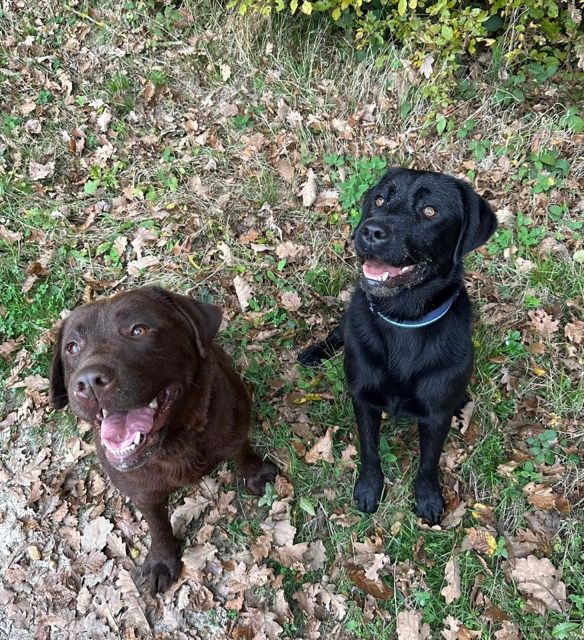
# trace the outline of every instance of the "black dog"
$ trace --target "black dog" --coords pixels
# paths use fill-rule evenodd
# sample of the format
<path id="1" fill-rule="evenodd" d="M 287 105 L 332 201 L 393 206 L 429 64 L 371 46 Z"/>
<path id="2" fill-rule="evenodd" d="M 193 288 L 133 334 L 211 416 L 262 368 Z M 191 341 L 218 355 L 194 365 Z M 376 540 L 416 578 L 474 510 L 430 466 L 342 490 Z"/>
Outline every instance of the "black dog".
<path id="1" fill-rule="evenodd" d="M 466 390 L 473 364 L 473 350 L 471 340 L 471 307 L 463 282 L 463 256 L 487 241 L 497 228 L 496 217 L 485 200 L 478 196 L 467 183 L 444 174 L 404 169 L 391 169 L 366 196 L 361 221 L 353 235 L 357 254 L 363 262 L 361 279 L 340 325 L 322 342 L 310 347 L 300 354 L 299 361 L 308 366 L 317 364 L 344 344 L 345 350 L 345 368 L 360 436 L 362 468 L 354 490 L 354 497 L 361 511 L 372 513 L 377 509 L 384 483 L 378 449 L 381 414 L 385 409 L 395 416 L 404 415 L 419 419 L 421 457 L 415 488 L 417 513 L 433 524 L 440 521 L 443 504 L 438 478 L 439 457 L 453 417 L 467 401 Z"/>

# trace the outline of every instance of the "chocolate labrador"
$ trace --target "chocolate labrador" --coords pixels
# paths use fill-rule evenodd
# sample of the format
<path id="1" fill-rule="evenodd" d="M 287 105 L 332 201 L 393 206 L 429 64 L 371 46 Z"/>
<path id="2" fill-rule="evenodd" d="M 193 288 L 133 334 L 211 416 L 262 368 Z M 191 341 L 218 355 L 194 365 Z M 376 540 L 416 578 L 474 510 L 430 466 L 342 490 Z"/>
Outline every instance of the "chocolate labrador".
<path id="1" fill-rule="evenodd" d="M 252 450 L 248 441 L 250 421 L 250 399 L 239 376 L 233 369 L 227 355 L 213 340 L 220 326 L 222 314 L 220 308 L 156 287 L 143 287 L 82 306 L 71 313 L 61 327 L 52 362 L 51 398 L 54 408 L 62 409 L 69 403 L 74 414 L 93 425 L 98 456 L 112 481 L 120 491 L 131 498 L 147 520 L 152 538 L 151 547 L 143 566 L 143 573 L 149 576 L 152 593 L 164 591 L 178 578 L 181 568 L 178 544 L 173 535 L 167 512 L 168 494 L 186 485 L 195 483 L 222 461 L 232 458 L 238 464 L 250 492 L 261 495 L 267 482 L 274 479 L 277 467 L 260 459 Z"/>
<path id="2" fill-rule="evenodd" d="M 471 339 L 471 307 L 463 281 L 463 256 L 487 241 L 497 228 L 496 217 L 487 203 L 467 183 L 444 174 L 396 168 L 388 171 L 366 196 L 360 222 L 353 235 L 357 255 L 362 262 L 362 275 L 349 306 L 340 323 L 323 342 L 313 345 L 300 354 L 299 359 L 303 365 L 313 366 L 344 345 L 346 373 L 359 432 L 362 466 L 354 491 L 354 497 L 360 510 L 371 513 L 377 510 L 384 483 L 378 449 L 381 414 L 385 409 L 394 416 L 405 415 L 418 419 L 421 457 L 415 484 L 416 508 L 419 515 L 434 524 L 439 522 L 443 511 L 443 501 L 438 479 L 438 461 L 453 417 L 467 401 L 466 391 L 473 365 L 473 349 Z"/>

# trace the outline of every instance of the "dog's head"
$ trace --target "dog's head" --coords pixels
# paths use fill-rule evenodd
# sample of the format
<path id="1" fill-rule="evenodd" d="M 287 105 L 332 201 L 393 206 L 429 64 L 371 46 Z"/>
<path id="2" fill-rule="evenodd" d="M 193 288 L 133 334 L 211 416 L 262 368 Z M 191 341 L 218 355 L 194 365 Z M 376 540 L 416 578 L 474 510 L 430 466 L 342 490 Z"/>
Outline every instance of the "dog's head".
<path id="1" fill-rule="evenodd" d="M 445 174 L 397 168 L 388 171 L 368 193 L 363 204 L 362 218 L 353 235 L 357 254 L 363 262 L 361 286 L 372 295 L 392 295 L 403 288 L 411 288 L 438 277 L 446 277 L 468 252 L 484 244 L 496 229 L 497 219 L 487 203 L 465 182 Z"/>
<path id="2" fill-rule="evenodd" d="M 54 407 L 60 409 L 69 404 L 74 414 L 94 425 L 109 463 L 121 472 L 139 466 L 161 445 L 168 425 L 182 397 L 197 390 L 197 372 L 220 325 L 222 316 L 220 308 L 156 287 L 145 287 L 129 291 L 79 307 L 66 319 L 61 327 L 53 356 L 51 378 L 51 400 Z"/>

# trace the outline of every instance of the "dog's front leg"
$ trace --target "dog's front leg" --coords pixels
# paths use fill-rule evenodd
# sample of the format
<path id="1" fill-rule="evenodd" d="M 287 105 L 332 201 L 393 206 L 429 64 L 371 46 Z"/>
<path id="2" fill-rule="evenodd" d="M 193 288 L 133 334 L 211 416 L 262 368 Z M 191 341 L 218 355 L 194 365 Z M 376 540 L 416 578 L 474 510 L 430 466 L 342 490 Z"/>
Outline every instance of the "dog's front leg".
<path id="1" fill-rule="evenodd" d="M 361 470 L 354 489 L 354 498 L 360 510 L 367 513 L 372 513 L 377 510 L 383 489 L 384 479 L 380 464 L 379 451 L 379 437 L 381 417 L 381 412 L 361 400 L 353 398 L 353 406 L 358 426 L 361 454 Z"/>
<path id="2" fill-rule="evenodd" d="M 151 535 L 151 546 L 142 569 L 143 574 L 148 577 L 152 594 L 166 591 L 178 578 L 181 572 L 182 564 L 178 552 L 178 543 L 173 534 L 169 519 L 167 504 L 167 498 L 161 501 L 137 503 L 137 507 L 142 513 L 148 524 Z"/>
<path id="3" fill-rule="evenodd" d="M 448 433 L 451 422 L 451 417 L 444 417 L 430 421 L 419 421 L 420 456 L 420 462 L 417 474 L 415 487 L 416 503 L 416 511 L 423 518 L 429 521 L 432 525 L 439 523 L 444 509 L 444 504 L 438 478 L 438 465 L 443 445 Z"/>

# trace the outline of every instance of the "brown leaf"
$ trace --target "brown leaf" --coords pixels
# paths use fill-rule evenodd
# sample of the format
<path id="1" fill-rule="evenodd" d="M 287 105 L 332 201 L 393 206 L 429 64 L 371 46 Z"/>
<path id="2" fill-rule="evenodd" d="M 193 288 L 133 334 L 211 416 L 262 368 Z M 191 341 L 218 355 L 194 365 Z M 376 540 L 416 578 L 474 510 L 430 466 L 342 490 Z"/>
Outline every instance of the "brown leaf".
<path id="1" fill-rule="evenodd" d="M 240 276 L 236 276 L 233 280 L 233 284 L 235 288 L 236 294 L 242 311 L 244 311 L 248 308 L 249 304 L 249 300 L 253 297 L 253 292 L 251 287 L 245 278 Z"/>
<path id="2" fill-rule="evenodd" d="M 312 206 L 316 199 L 317 195 L 317 191 L 316 176 L 312 169 L 309 168 L 306 182 L 304 183 L 300 192 L 300 196 L 302 197 L 303 205 L 304 207 L 308 207 Z"/>
<path id="3" fill-rule="evenodd" d="M 543 310 L 532 310 L 527 313 L 531 320 L 531 324 L 537 332 L 545 338 L 550 338 L 552 334 L 558 331 L 559 324 L 559 320 L 554 320 L 548 313 Z"/>
<path id="4" fill-rule="evenodd" d="M 375 598 L 382 600 L 387 600 L 393 597 L 394 591 L 384 583 L 381 578 L 374 580 L 367 578 L 364 570 L 354 567 L 348 571 L 349 578 L 361 589 Z"/>
<path id="5" fill-rule="evenodd" d="M 85 525 L 81 538 L 81 546 L 82 550 L 87 552 L 94 551 L 99 551 L 106 546 L 108 535 L 113 529 L 113 524 L 104 517 L 100 516 L 91 521 Z"/>
<path id="6" fill-rule="evenodd" d="M 497 542 L 493 535 L 486 529 L 482 527 L 476 528 L 472 527 L 466 530 L 467 534 L 461 545 L 461 549 L 464 551 L 473 549 L 481 554 L 491 556 L 495 551 L 497 547 Z"/>
<path id="7" fill-rule="evenodd" d="M 284 159 L 280 159 L 276 164 L 276 168 L 281 178 L 288 184 L 292 184 L 294 180 L 294 168 L 290 161 Z"/>
<path id="8" fill-rule="evenodd" d="M 453 552 L 445 567 L 445 579 L 447 584 L 441 591 L 442 596 L 444 597 L 447 604 L 450 604 L 459 598 L 461 594 L 460 585 L 460 573 L 459 558 L 457 552 Z"/>
<path id="9" fill-rule="evenodd" d="M 214 558 L 217 553 L 217 548 L 213 545 L 209 543 L 198 545 L 196 545 L 185 550 L 182 557 L 182 561 L 187 569 L 195 571 L 204 569 L 208 562 Z"/>
<path id="10" fill-rule="evenodd" d="M 426 623 L 422 623 L 422 614 L 417 611 L 402 611 L 397 616 L 397 634 L 398 640 L 425 640 L 430 637 L 430 626 Z"/>
<path id="11" fill-rule="evenodd" d="M 546 558 L 539 559 L 531 555 L 524 559 L 517 559 L 515 566 L 511 571 L 511 575 L 519 590 L 530 597 L 534 605 L 543 613 L 546 608 L 560 613 L 564 610 L 566 603 L 566 585 L 561 581 L 562 571 L 558 569 Z"/>
<path id="12" fill-rule="evenodd" d="M 56 162 L 52 161 L 45 164 L 41 164 L 30 160 L 29 165 L 29 174 L 30 178 L 34 181 L 39 181 L 53 176 Z"/>
<path id="13" fill-rule="evenodd" d="M 275 250 L 276 255 L 281 259 L 285 259 L 290 262 L 294 262 L 299 260 L 307 255 L 308 251 L 305 246 L 289 241 L 278 244 Z"/>
<path id="14" fill-rule="evenodd" d="M 473 631 L 468 629 L 458 620 L 449 614 L 444 620 L 445 626 L 441 633 L 442 638 L 445 640 L 470 640 L 481 637 L 481 631 Z"/>
<path id="15" fill-rule="evenodd" d="M 333 443 L 332 438 L 333 430 L 332 428 L 328 428 L 325 435 L 316 441 L 314 445 L 307 453 L 304 460 L 309 464 L 313 464 L 319 461 L 323 461 L 333 463 L 334 461 L 334 457 L 332 447 Z"/>
<path id="16" fill-rule="evenodd" d="M 566 324 L 564 331 L 566 338 L 571 342 L 575 344 L 581 344 L 584 339 L 584 321 L 574 319 L 570 322 Z"/>
<path id="17" fill-rule="evenodd" d="M 504 621 L 501 628 L 499 630 L 495 631 L 494 636 L 496 640 L 521 640 L 519 629 L 513 622 L 509 621 Z"/>
<path id="18" fill-rule="evenodd" d="M 280 296 L 281 304 L 287 311 L 292 312 L 298 311 L 302 305 L 301 299 L 299 295 L 296 291 L 285 291 Z"/>

